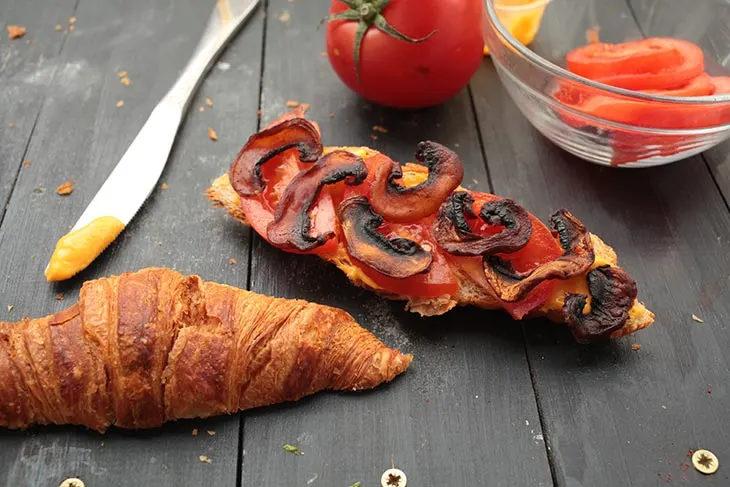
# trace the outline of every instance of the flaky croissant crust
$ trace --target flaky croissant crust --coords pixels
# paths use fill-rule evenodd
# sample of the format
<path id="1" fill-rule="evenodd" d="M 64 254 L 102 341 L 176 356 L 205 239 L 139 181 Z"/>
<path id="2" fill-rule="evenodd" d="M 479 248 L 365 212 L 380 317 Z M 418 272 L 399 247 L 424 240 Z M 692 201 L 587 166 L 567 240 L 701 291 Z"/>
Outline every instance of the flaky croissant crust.
<path id="1" fill-rule="evenodd" d="M 203 280 L 194 275 L 184 276 L 170 269 L 154 268 L 87 282 L 81 290 L 79 303 L 48 317 L 14 323 L 0 323 L 0 427 L 24 428 L 34 424 L 77 424 L 102 432 L 112 425 L 124 428 L 153 428 L 169 420 L 210 416 L 297 399 L 321 390 L 357 390 L 370 388 L 391 380 L 406 369 L 413 358 L 385 346 L 343 310 L 298 300 L 278 299 Z"/>

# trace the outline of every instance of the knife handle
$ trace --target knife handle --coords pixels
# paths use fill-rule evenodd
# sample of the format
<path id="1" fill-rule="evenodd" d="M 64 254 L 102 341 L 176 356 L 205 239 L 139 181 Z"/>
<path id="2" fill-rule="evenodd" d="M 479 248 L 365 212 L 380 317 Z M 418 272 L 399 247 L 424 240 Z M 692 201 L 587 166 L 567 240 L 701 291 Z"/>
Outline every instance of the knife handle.
<path id="1" fill-rule="evenodd" d="M 171 103 L 179 107 L 184 111 L 191 97 L 206 73 L 222 50 L 229 38 L 238 32 L 253 11 L 259 4 L 261 0 L 251 0 L 249 5 L 239 14 L 235 16 L 231 15 L 228 0 L 218 0 L 217 5 L 211 14 L 205 31 L 193 55 L 180 76 L 161 103 Z"/>

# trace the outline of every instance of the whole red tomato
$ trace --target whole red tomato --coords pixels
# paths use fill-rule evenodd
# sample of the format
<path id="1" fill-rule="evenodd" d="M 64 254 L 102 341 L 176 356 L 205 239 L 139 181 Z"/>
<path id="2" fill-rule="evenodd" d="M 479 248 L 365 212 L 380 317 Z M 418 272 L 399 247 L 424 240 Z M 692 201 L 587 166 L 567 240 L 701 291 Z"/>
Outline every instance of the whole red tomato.
<path id="1" fill-rule="evenodd" d="M 378 104 L 400 108 L 418 108 L 440 104 L 452 97 L 465 87 L 483 59 L 483 40 L 481 26 L 483 0 L 333 0 L 331 8 L 331 15 L 326 34 L 328 57 L 335 71 L 347 86 L 365 98 Z"/>

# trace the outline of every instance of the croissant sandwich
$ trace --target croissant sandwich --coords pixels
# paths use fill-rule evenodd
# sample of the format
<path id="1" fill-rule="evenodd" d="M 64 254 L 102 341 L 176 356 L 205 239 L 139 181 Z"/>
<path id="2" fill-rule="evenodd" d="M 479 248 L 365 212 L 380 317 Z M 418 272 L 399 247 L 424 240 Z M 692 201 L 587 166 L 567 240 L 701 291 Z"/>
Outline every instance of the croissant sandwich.
<path id="1" fill-rule="evenodd" d="M 226 174 L 216 179 L 208 191 L 209 198 L 273 245 L 288 252 L 316 254 L 340 268 L 352 282 L 390 298 L 407 301 L 407 308 L 422 315 L 440 315 L 458 305 L 473 305 L 488 309 L 504 309 L 516 319 L 540 315 L 568 325 L 577 341 L 584 342 L 629 334 L 652 324 L 655 316 L 638 301 L 636 283 L 617 265 L 616 253 L 567 210 L 559 210 L 550 217 L 549 228 L 511 199 L 462 189 L 463 165 L 457 154 L 435 142 L 420 142 L 415 157 L 421 164 L 400 164 L 367 147 L 322 147 L 318 125 L 305 119 L 302 109 L 285 115 L 248 139 Z"/>
<path id="2" fill-rule="evenodd" d="M 113 425 L 123 428 L 153 428 L 173 419 L 205 417 L 297 399 L 322 390 L 356 390 L 373 388 L 405 371 L 413 358 L 385 346 L 342 310 L 298 300 L 273 298 L 179 274 L 170 269 L 154 268 L 84 283 L 78 304 L 48 317 L 14 323 L 0 323 L 0 428 L 25 428 L 35 424 L 76 424 L 102 432 Z"/>

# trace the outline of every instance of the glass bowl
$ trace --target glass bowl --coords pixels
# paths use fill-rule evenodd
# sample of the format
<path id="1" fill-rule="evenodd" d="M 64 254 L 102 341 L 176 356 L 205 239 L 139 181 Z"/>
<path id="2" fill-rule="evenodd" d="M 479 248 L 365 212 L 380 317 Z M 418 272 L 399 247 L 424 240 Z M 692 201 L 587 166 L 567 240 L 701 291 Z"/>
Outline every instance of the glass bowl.
<path id="1" fill-rule="evenodd" d="M 575 48 L 597 41 L 615 43 L 646 37 L 670 37 L 688 40 L 703 48 L 706 73 L 712 76 L 730 76 L 730 2 L 723 0 L 553 0 L 546 5 L 544 1 L 536 0 L 544 9 L 537 34 L 527 48 L 500 19 L 500 5 L 505 0 L 486 0 L 485 40 L 501 81 L 519 109 L 540 132 L 560 147 L 585 160 L 603 165 L 629 167 L 646 167 L 670 163 L 704 151 L 730 137 L 730 94 L 695 97 L 660 96 L 614 87 L 573 74 L 563 67 L 566 54 Z M 589 95 L 622 109 L 605 111 L 610 113 L 603 118 L 582 111 L 565 93 L 577 96 Z M 634 114 L 626 120 L 625 113 Z"/>

